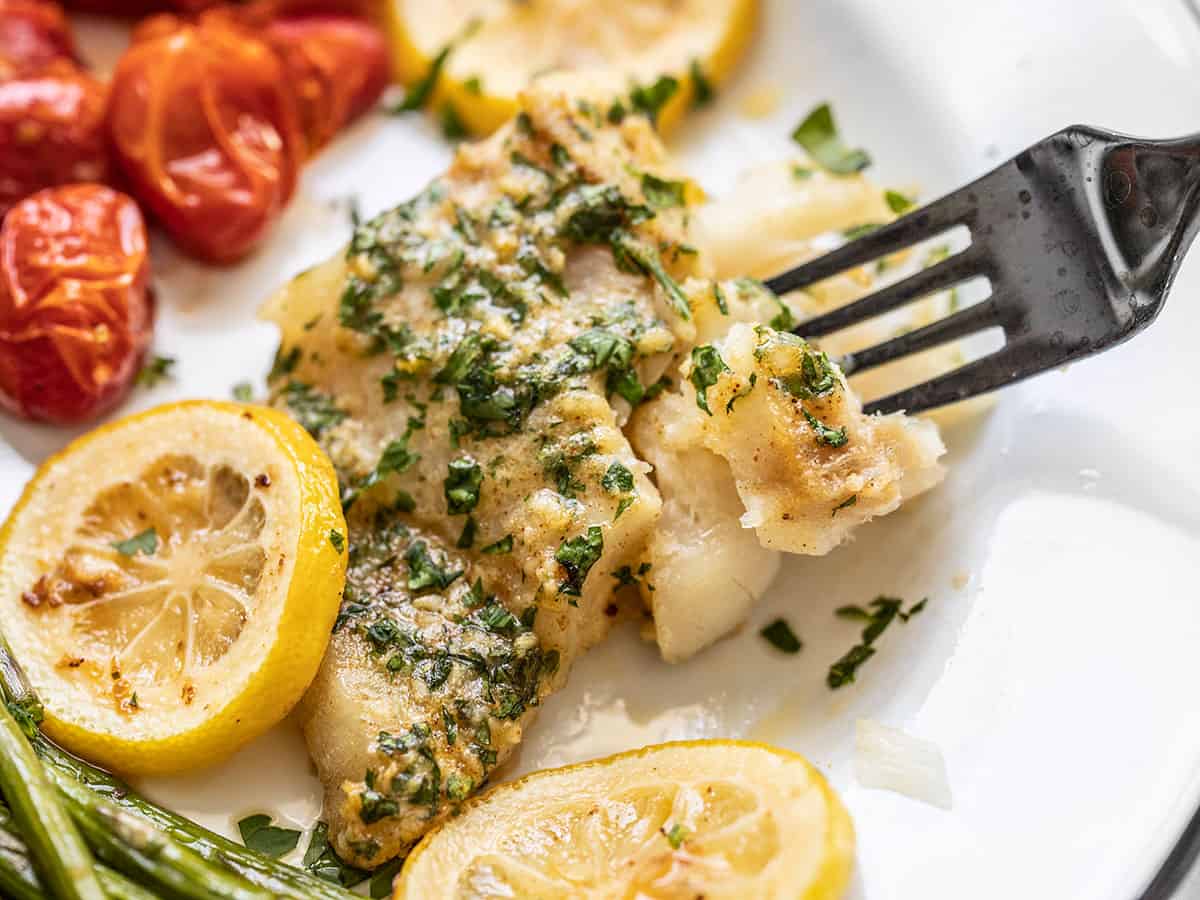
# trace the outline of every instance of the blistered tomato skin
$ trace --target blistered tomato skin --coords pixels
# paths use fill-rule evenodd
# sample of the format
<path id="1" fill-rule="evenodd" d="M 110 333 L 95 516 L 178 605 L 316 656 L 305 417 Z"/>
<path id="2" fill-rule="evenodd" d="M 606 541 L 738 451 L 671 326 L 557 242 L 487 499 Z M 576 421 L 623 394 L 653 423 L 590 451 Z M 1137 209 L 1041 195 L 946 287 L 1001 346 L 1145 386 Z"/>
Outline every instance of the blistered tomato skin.
<path id="1" fill-rule="evenodd" d="M 35 74 L 56 60 L 74 61 L 77 55 L 69 26 L 63 13 L 57 5 L 46 0 L 0 0 L 0 79 Z"/>
<path id="2" fill-rule="evenodd" d="M 295 92 L 301 124 L 310 156 L 328 144 L 339 131 L 374 105 L 389 82 L 389 60 L 386 42 L 380 30 L 369 23 L 346 16 L 309 15 L 278 19 L 267 24 L 260 33 L 280 56 Z"/>
<path id="3" fill-rule="evenodd" d="M 105 118 L 105 90 L 100 82 L 66 62 L 58 61 L 39 74 L 0 81 L 0 217 L 19 200 L 40 189 L 64 183 L 105 180 L 109 174 Z"/>
<path id="4" fill-rule="evenodd" d="M 121 59 L 111 83 L 108 122 L 115 161 L 141 203 L 186 251 L 205 261 L 228 264 L 248 254 L 265 235 L 293 194 L 304 149 L 296 118 L 295 104 L 282 65 L 272 49 L 247 31 L 217 19 L 141 31 Z"/>
<path id="5" fill-rule="evenodd" d="M 0 405 L 29 419 L 65 424 L 89 421 L 115 406 L 129 391 L 151 337 L 153 315 L 145 227 L 136 203 L 128 196 L 97 184 L 62 186 L 41 191 L 13 207 L 0 227 Z"/>

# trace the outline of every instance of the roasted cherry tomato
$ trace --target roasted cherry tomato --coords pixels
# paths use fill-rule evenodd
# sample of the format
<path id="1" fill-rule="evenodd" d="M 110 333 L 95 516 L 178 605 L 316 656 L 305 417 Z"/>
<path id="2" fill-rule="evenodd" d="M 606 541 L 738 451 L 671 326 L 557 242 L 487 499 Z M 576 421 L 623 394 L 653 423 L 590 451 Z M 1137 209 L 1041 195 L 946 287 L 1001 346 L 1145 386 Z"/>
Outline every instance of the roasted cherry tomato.
<path id="1" fill-rule="evenodd" d="M 261 31 L 261 36 L 280 54 L 295 94 L 300 121 L 310 156 L 322 148 L 344 127 L 375 104 L 389 82 L 389 59 L 385 40 L 380 30 L 367 22 L 344 16 L 315 15 L 272 20 Z"/>
<path id="2" fill-rule="evenodd" d="M 55 4 L 38 0 L 0 0 L 0 77 L 4 79 L 37 73 L 57 59 L 76 60 L 76 51 L 68 23 L 60 8 Z"/>
<path id="3" fill-rule="evenodd" d="M 127 393 L 152 334 L 152 303 L 148 292 L 149 272 L 145 229 L 139 209 L 131 198 L 102 185 L 64 185 L 37 192 L 12 208 L 0 228 L 0 403 L 28 418 L 60 423 L 84 422 L 111 408 Z"/>
<path id="4" fill-rule="evenodd" d="M 219 263 L 232 262 L 249 252 L 276 219 L 293 193 L 304 149 L 286 73 L 274 50 L 246 30 L 218 18 L 152 32 L 130 46 L 119 62 L 110 88 L 109 127 L 115 160 L 138 198 L 182 247 L 201 259 Z"/>
<path id="5" fill-rule="evenodd" d="M 0 82 L 0 217 L 19 199 L 45 187 L 72 182 L 104 180 L 109 174 L 104 112 L 106 92 L 100 83 L 65 61 L 55 61 L 41 73 Z"/>
<path id="6" fill-rule="evenodd" d="M 132 19 L 163 11 L 173 11 L 188 14 L 196 13 L 219 4 L 224 0 L 65 0 L 65 5 L 69 8 L 79 11 Z"/>

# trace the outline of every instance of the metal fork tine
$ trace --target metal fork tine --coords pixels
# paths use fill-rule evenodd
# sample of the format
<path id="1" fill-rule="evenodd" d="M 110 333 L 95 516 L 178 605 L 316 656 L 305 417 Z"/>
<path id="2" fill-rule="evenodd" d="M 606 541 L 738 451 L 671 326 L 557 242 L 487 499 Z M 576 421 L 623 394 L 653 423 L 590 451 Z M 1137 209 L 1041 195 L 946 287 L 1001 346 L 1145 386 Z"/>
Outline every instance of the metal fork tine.
<path id="1" fill-rule="evenodd" d="M 981 273 L 982 267 L 978 253 L 969 248 L 964 251 L 845 306 L 800 323 L 794 331 L 804 337 L 819 337 L 882 314 L 922 297 L 951 287 Z"/>
<path id="2" fill-rule="evenodd" d="M 1019 355 L 1011 351 L 1013 346 L 1009 345 L 994 352 L 937 377 L 866 404 L 863 411 L 869 414 L 885 414 L 903 411 L 910 413 L 917 413 L 986 393 L 1022 379 Z"/>
<path id="3" fill-rule="evenodd" d="M 899 251 L 968 221 L 974 211 L 956 194 L 951 194 L 868 233 L 814 260 L 763 282 L 778 295 L 807 286 L 837 274 Z"/>
<path id="4" fill-rule="evenodd" d="M 848 375 L 874 368 L 903 356 L 908 356 L 975 333 L 989 327 L 1002 324 L 996 298 L 992 297 L 936 321 L 928 325 L 873 346 L 846 355 L 840 362 L 843 371 Z"/>

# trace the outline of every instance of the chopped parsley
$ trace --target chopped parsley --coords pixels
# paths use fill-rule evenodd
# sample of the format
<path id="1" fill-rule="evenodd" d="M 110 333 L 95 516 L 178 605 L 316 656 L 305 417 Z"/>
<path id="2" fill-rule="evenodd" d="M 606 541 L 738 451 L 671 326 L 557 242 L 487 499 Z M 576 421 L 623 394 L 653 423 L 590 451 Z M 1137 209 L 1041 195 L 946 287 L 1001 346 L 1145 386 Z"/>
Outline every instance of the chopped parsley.
<path id="1" fill-rule="evenodd" d="M 281 343 L 276 352 L 268 376 L 269 381 L 281 376 L 291 374 L 300 362 L 302 353 L 300 346 L 294 346 L 290 351 L 286 351 Z"/>
<path id="2" fill-rule="evenodd" d="M 614 461 L 602 477 L 601 482 L 603 488 L 610 493 L 628 493 L 634 489 L 634 476 L 621 462 Z"/>
<path id="3" fill-rule="evenodd" d="M 272 824 L 272 817 L 265 814 L 255 814 L 241 819 L 237 824 L 244 845 L 249 849 L 277 858 L 281 857 L 291 852 L 298 844 L 301 834 L 298 830 L 281 828 Z"/>
<path id="4" fill-rule="evenodd" d="M 794 179 L 800 181 L 806 180 L 812 177 L 815 173 L 812 168 L 798 164 L 793 164 L 791 171 Z"/>
<path id="5" fill-rule="evenodd" d="M 323 880 L 346 887 L 352 887 L 370 877 L 370 873 L 347 865 L 338 858 L 328 843 L 328 826 L 324 821 L 318 821 L 313 828 L 301 865 L 304 869 Z"/>
<path id="6" fill-rule="evenodd" d="M 664 831 L 665 836 L 672 849 L 678 850 L 689 835 L 689 831 L 682 824 L 676 823 L 668 831 Z"/>
<path id="7" fill-rule="evenodd" d="M 865 608 L 855 605 L 839 607 L 835 612 L 838 617 L 866 623 L 860 638 L 860 643 L 853 647 L 830 667 L 826 680 L 829 688 L 836 689 L 855 680 L 859 668 L 876 653 L 874 643 L 896 618 L 905 623 L 924 609 L 928 598 L 923 599 L 908 610 L 903 610 L 903 601 L 898 598 L 881 596 L 876 598 Z"/>
<path id="8" fill-rule="evenodd" d="M 284 401 L 292 415 L 311 435 L 318 438 L 328 429 L 337 425 L 346 418 L 347 413 L 336 406 L 331 397 L 300 381 L 290 380 L 285 386 L 282 393 Z"/>
<path id="9" fill-rule="evenodd" d="M 613 256 L 618 267 L 627 272 L 644 274 L 653 278 L 663 290 L 675 311 L 684 320 L 690 320 L 690 304 L 678 284 L 664 268 L 659 253 L 646 247 L 626 232 L 617 232 L 612 239 Z"/>
<path id="10" fill-rule="evenodd" d="M 234 399 L 240 402 L 247 403 L 252 402 L 253 398 L 253 390 L 252 385 L 248 382 L 243 381 L 236 384 L 232 388 L 231 393 Z"/>
<path id="11" fill-rule="evenodd" d="M 172 378 L 172 370 L 176 362 L 175 358 L 159 355 L 154 355 L 149 362 L 145 364 L 136 376 L 136 382 L 140 387 L 153 388 L 163 381 Z"/>
<path id="12" fill-rule="evenodd" d="M 126 540 L 114 542 L 110 545 L 122 555 L 132 557 L 140 554 L 153 557 L 158 548 L 158 538 L 155 528 L 151 527 Z"/>
<path id="13" fill-rule="evenodd" d="M 657 124 L 658 117 L 662 109 L 679 90 L 679 81 L 673 77 L 668 75 L 662 75 L 650 85 L 635 85 L 631 91 L 629 97 L 630 105 L 633 110 L 646 116 L 652 124 Z"/>
<path id="14" fill-rule="evenodd" d="M 489 555 L 495 555 L 504 554 L 512 552 L 514 544 L 512 534 L 507 534 L 502 538 L 481 548 L 480 552 Z"/>
<path id="15" fill-rule="evenodd" d="M 448 462 L 448 474 L 444 481 L 444 494 L 447 501 L 447 510 L 450 515 L 469 513 L 478 505 L 483 475 L 481 466 L 470 456 L 459 457 Z"/>
<path id="16" fill-rule="evenodd" d="M 793 131 L 792 139 L 803 147 L 810 157 L 827 171 L 839 175 L 849 175 L 859 172 L 870 165 L 871 159 L 863 149 L 849 149 L 839 135 L 830 104 L 824 103 L 815 108 Z"/>
<path id="17" fill-rule="evenodd" d="M 737 389 L 727 402 L 725 410 L 727 415 L 731 414 L 736 401 L 750 394 L 754 389 L 757 383 L 757 373 L 752 372 L 746 385 Z"/>
<path id="18" fill-rule="evenodd" d="M 555 553 L 555 558 L 565 570 L 565 577 L 558 588 L 560 593 L 577 597 L 581 595 L 583 585 L 589 571 L 602 555 L 603 549 L 603 533 L 599 526 L 591 525 L 586 533 L 562 542 Z"/>
<path id="19" fill-rule="evenodd" d="M 409 469 L 420 460 L 420 455 L 410 451 L 407 445 L 412 431 L 420 420 L 410 419 L 408 429 L 401 438 L 390 441 L 383 451 L 374 469 L 364 477 L 342 491 L 342 506 L 348 509 L 361 495 L 393 474 L 401 474 Z"/>
<path id="20" fill-rule="evenodd" d="M 852 494 L 833 508 L 832 515 L 836 516 L 837 512 L 844 509 L 854 506 L 857 502 L 858 496 L 857 494 Z"/>
<path id="21" fill-rule="evenodd" d="M 713 281 L 713 293 L 716 304 L 721 314 L 727 316 L 729 313 L 727 302 L 719 282 Z"/>
<path id="22" fill-rule="evenodd" d="M 694 348 L 691 353 L 692 369 L 689 378 L 696 391 L 696 402 L 698 407 L 711 417 L 712 413 L 708 405 L 707 394 L 708 388 L 717 384 L 722 373 L 730 371 L 716 349 L 711 345 L 702 345 Z"/>
<path id="23" fill-rule="evenodd" d="M 412 542 L 405 553 L 404 558 L 409 570 L 407 586 L 410 591 L 421 592 L 430 590 L 443 591 L 463 574 L 463 569 L 451 570 L 443 557 L 440 563 L 434 558 L 424 540 L 417 540 Z"/>
<path id="24" fill-rule="evenodd" d="M 336 530 L 330 530 L 329 535 L 329 541 L 333 548 L 340 554 L 345 550 L 345 538 L 343 534 Z"/>
<path id="25" fill-rule="evenodd" d="M 785 619 L 778 618 L 760 630 L 760 635 L 769 643 L 778 650 L 787 654 L 796 654 L 802 649 L 802 643 Z"/>
<path id="26" fill-rule="evenodd" d="M 831 428 L 806 410 L 802 408 L 802 413 L 815 434 L 818 443 L 822 443 L 834 448 L 843 447 L 848 441 L 847 427 L 837 428 Z"/>
<path id="27" fill-rule="evenodd" d="M 634 344 L 626 338 L 604 328 L 593 328 L 578 335 L 569 342 L 569 346 L 585 359 L 590 370 L 607 370 L 606 389 L 608 394 L 616 393 L 635 406 L 643 400 L 646 390 L 633 366 L 635 351 Z"/>
<path id="28" fill-rule="evenodd" d="M 642 583 L 642 578 L 651 570 L 652 566 L 650 562 L 642 562 L 636 572 L 628 565 L 624 565 L 610 574 L 617 582 L 613 590 L 619 589 L 624 586 L 636 586 Z M 653 587 L 647 584 L 648 589 L 653 590 Z"/>
<path id="29" fill-rule="evenodd" d="M 456 547 L 460 549 L 470 549 L 474 544 L 478 528 L 478 524 L 473 516 L 468 515 L 465 521 L 459 537 L 456 542 Z"/>
<path id="30" fill-rule="evenodd" d="M 641 184 L 643 193 L 648 204 L 655 209 L 663 209 L 686 206 L 686 183 L 681 181 L 662 179 L 648 172 L 642 175 Z"/>
<path id="31" fill-rule="evenodd" d="M 702 68 L 698 59 L 693 58 L 689 66 L 689 72 L 693 86 L 692 104 L 695 109 L 708 105 L 713 101 L 715 94 L 714 88 Z"/>
<path id="32" fill-rule="evenodd" d="M 447 101 L 440 109 L 440 122 L 442 134 L 448 141 L 455 142 L 463 140 L 469 136 L 469 132 L 455 105 Z"/>
<path id="33" fill-rule="evenodd" d="M 915 203 L 914 199 L 900 192 L 892 190 L 885 190 L 885 200 L 890 209 L 898 215 L 902 215 L 908 212 L 914 207 Z"/>
<path id="34" fill-rule="evenodd" d="M 431 98 L 444 67 L 454 47 L 453 41 L 445 45 L 436 55 L 424 75 L 407 89 L 404 98 L 389 110 L 393 114 L 421 109 L 426 106 Z"/>

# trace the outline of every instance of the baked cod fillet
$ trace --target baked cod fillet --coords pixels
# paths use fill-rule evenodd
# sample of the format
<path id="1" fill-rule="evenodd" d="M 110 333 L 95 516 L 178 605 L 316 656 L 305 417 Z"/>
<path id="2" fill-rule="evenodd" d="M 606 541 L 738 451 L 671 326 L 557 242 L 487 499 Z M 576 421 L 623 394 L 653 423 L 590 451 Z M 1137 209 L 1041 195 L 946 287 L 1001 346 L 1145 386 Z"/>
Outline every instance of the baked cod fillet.
<path id="1" fill-rule="evenodd" d="M 645 121 L 633 118 L 618 128 L 560 98 L 532 97 L 518 121 L 485 143 L 462 147 L 449 171 L 414 199 L 360 227 L 346 253 L 298 277 L 270 302 L 266 313 L 283 331 L 272 383 L 273 402 L 303 422 L 327 450 L 339 473 L 348 512 L 350 565 L 342 611 L 325 662 L 304 703 L 305 735 L 326 791 L 325 814 L 334 848 L 348 862 L 369 868 L 401 853 L 481 783 L 515 746 L 541 698 L 563 682 L 574 658 L 608 631 L 614 588 L 636 564 L 659 515 L 659 496 L 619 426 L 673 360 L 677 325 L 690 315 L 672 271 L 684 276 L 694 261 L 681 244 L 684 186 L 662 171 L 662 150 Z"/>
<path id="2" fill-rule="evenodd" d="M 307 743 L 326 791 L 324 814 L 334 848 L 345 861 L 368 868 L 400 855 L 479 786 L 519 742 L 542 698 L 561 685 L 577 655 L 604 637 L 617 610 L 615 589 L 634 584 L 653 598 L 660 567 L 663 620 L 687 616 L 688 580 L 672 580 L 671 550 L 661 535 L 690 538 L 693 514 L 721 530 L 712 557 L 715 570 L 763 559 L 746 591 L 753 598 L 764 590 L 775 565 L 774 498 L 802 482 L 807 455 L 769 470 L 740 452 L 737 434 L 702 418 L 693 384 L 696 352 L 728 353 L 733 371 L 742 320 L 756 324 L 779 302 L 759 287 L 718 286 L 705 278 L 704 262 L 687 240 L 689 185 L 672 174 L 649 124 L 550 94 L 530 94 L 515 121 L 486 142 L 461 147 L 449 171 L 413 199 L 359 227 L 345 253 L 299 276 L 269 303 L 266 314 L 282 328 L 282 346 L 271 378 L 272 400 L 315 434 L 339 471 L 349 530 L 349 566 L 343 604 L 326 657 L 301 709 Z M 707 595 L 690 610 L 709 640 L 740 622 L 745 600 L 725 612 Z M 857 445 L 840 470 L 848 477 L 877 465 L 884 443 Z M 690 444 L 682 448 L 651 426 L 631 424 L 685 423 Z M 716 377 L 709 396 L 739 389 Z M 745 520 L 753 497 L 762 522 Z M 679 504 L 688 491 L 698 494 L 689 509 Z M 686 450 L 701 454 L 689 472 Z M 720 477 L 696 479 L 711 466 Z M 662 490 L 673 499 L 664 516 Z M 730 305 L 716 299 L 737 289 Z"/>

